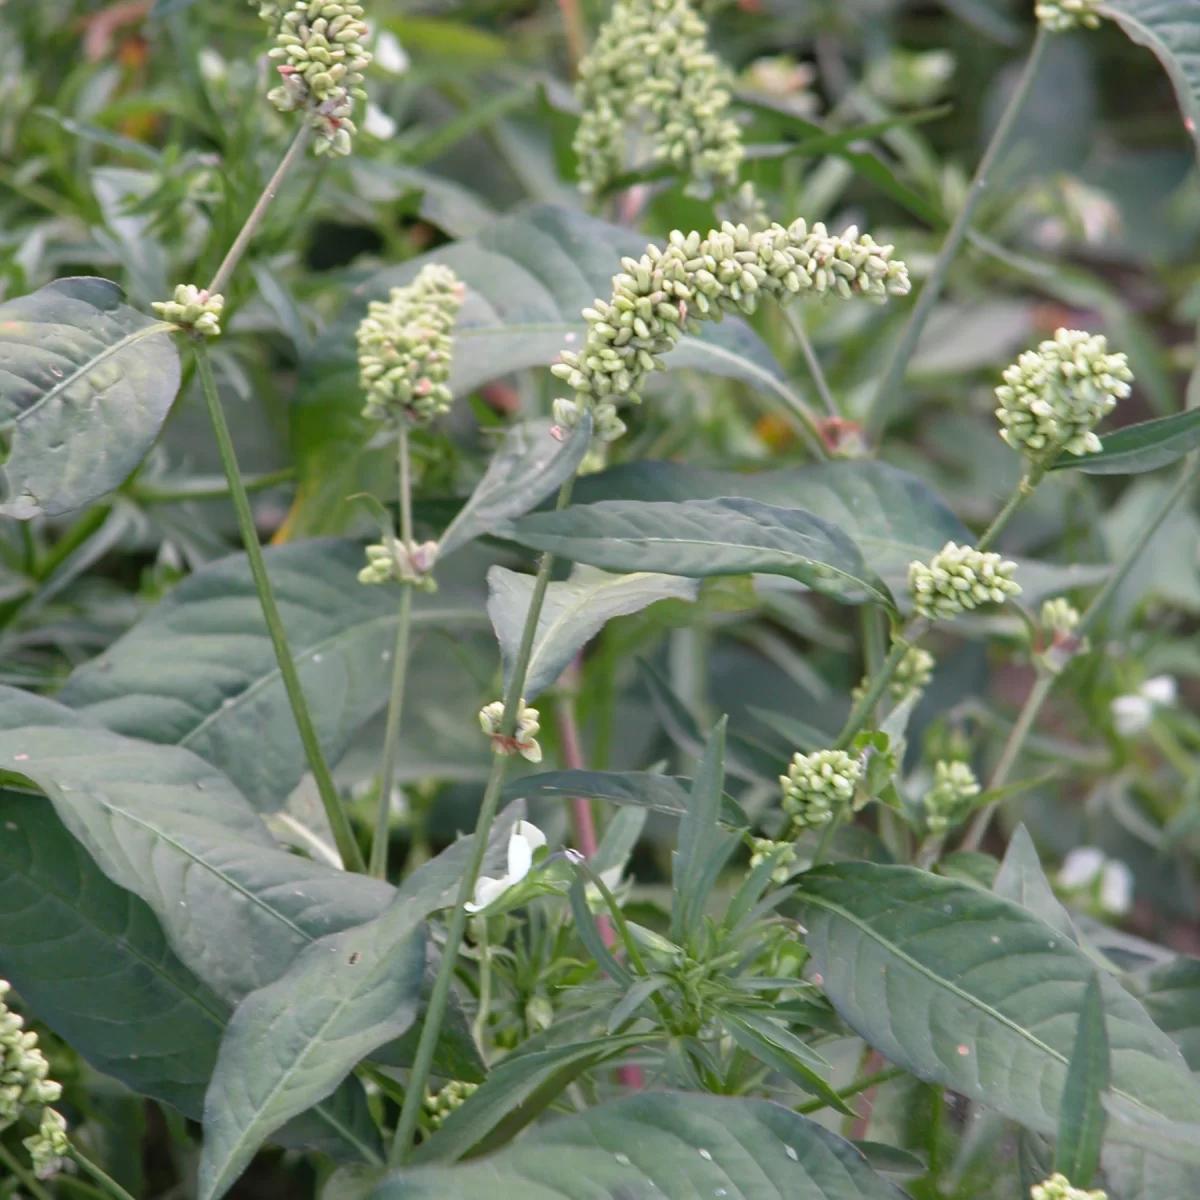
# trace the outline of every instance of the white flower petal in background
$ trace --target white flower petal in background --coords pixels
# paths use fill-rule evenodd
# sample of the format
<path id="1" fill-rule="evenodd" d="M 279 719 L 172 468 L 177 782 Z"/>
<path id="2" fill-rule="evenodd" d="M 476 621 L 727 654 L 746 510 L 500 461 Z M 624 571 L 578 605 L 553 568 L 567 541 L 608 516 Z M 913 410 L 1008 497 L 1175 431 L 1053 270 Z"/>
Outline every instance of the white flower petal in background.
<path id="1" fill-rule="evenodd" d="M 1111 702 L 1111 711 L 1115 729 L 1119 735 L 1128 737 L 1142 732 L 1149 726 L 1153 713 L 1153 702 L 1142 694 L 1131 694 L 1117 697 Z"/>
<path id="2" fill-rule="evenodd" d="M 1114 916 L 1123 916 L 1128 914 L 1132 908 L 1134 889 L 1134 882 L 1132 873 L 1126 864 L 1118 860 L 1110 860 L 1104 866 L 1101 876 L 1099 898 L 1102 909 L 1107 913 Z"/>
<path id="3" fill-rule="evenodd" d="M 1156 706 L 1170 706 L 1175 704 L 1177 696 L 1177 682 L 1174 677 L 1167 675 L 1152 677 L 1144 683 L 1140 690 L 1140 695 Z"/>
<path id="4" fill-rule="evenodd" d="M 397 125 L 395 120 L 376 104 L 368 102 L 363 123 L 363 130 L 370 136 L 382 141 L 388 140 L 396 133 Z"/>
<path id="5" fill-rule="evenodd" d="M 393 75 L 402 75 L 410 66 L 410 58 L 397 37 L 389 31 L 385 30 L 380 33 L 374 48 L 374 64 L 383 71 Z"/>
<path id="6" fill-rule="evenodd" d="M 207 82 L 212 83 L 218 82 L 224 79 L 227 73 L 227 65 L 225 60 L 219 53 L 208 47 L 204 47 L 199 50 L 197 57 L 198 65 L 202 76 Z"/>
<path id="7" fill-rule="evenodd" d="M 1068 853 L 1058 874 L 1057 880 L 1060 887 L 1068 891 L 1073 891 L 1088 887 L 1093 883 L 1104 868 L 1106 860 L 1104 853 L 1098 847 L 1084 846 L 1075 848 Z"/>

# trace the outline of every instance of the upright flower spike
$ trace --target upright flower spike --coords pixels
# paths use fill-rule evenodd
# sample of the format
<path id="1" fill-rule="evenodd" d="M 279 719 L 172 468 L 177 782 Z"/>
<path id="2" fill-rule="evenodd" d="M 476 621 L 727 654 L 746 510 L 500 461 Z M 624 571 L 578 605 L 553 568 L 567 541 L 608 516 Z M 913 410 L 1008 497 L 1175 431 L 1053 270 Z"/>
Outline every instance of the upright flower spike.
<path id="1" fill-rule="evenodd" d="M 439 264 L 428 264 L 407 287 L 393 288 L 388 301 L 372 301 L 357 333 L 360 384 L 368 395 L 363 415 L 369 419 L 394 423 L 404 419 L 411 425 L 426 424 L 449 410 L 453 397 L 448 385 L 452 347 L 451 333 L 466 291 L 451 269 Z"/>
<path id="2" fill-rule="evenodd" d="M 289 11 L 285 13 L 269 57 L 279 60 L 280 85 L 268 92 L 268 99 L 282 112 L 303 111 L 304 119 L 317 133 L 316 154 L 350 155 L 356 127 L 352 119 L 354 101 L 367 99 L 361 85 L 372 57 L 366 46 L 368 30 L 362 19 L 364 11 L 360 4 L 336 0 L 293 0 Z"/>
<path id="3" fill-rule="evenodd" d="M 708 24 L 688 0 L 617 0 L 590 53 L 580 64 L 577 92 L 584 112 L 573 144 L 578 155 L 581 189 L 592 194 L 601 190 L 626 169 L 626 151 L 629 134 L 649 140 L 654 161 L 669 163 L 687 174 L 696 190 L 706 192 L 714 186 L 733 190 L 744 153 L 739 127 L 727 112 L 732 95 L 733 77 L 707 47 Z"/>
<path id="4" fill-rule="evenodd" d="M 863 772 L 859 761 L 842 750 L 821 750 L 808 755 L 795 753 L 787 775 L 779 777 L 783 793 L 782 807 L 792 817 L 794 832 L 797 836 L 806 829 L 823 826 L 831 820 L 837 808 L 850 802 Z"/>
<path id="5" fill-rule="evenodd" d="M 616 400 L 637 403 L 648 375 L 666 367 L 662 359 L 686 332 L 695 332 L 701 319 L 720 320 L 725 313 L 754 314 L 762 297 L 784 301 L 796 295 L 863 297 L 879 302 L 911 290 L 906 264 L 893 258 L 893 246 L 881 245 L 852 226 L 839 236 L 831 235 L 823 224 L 797 220 L 788 227 L 776 224 L 758 232 L 727 222 L 708 234 L 672 232 L 665 250 L 651 244 L 640 259 L 623 258 L 621 274 L 614 276 L 611 298 L 582 311 L 589 328 L 581 351 L 563 351 L 551 371 L 576 391 L 574 399 L 556 401 L 553 414 L 560 427 L 573 428 L 584 410 L 591 410 L 601 441 L 618 438 L 625 428 L 616 415 Z"/>
<path id="6" fill-rule="evenodd" d="M 1104 336 L 1059 328 L 1052 340 L 1043 341 L 1036 350 L 1027 352 L 1003 373 L 1004 382 L 995 392 L 1000 404 L 995 413 L 1001 425 L 1000 436 L 1035 466 L 1047 467 L 1062 451 L 1078 457 L 1101 450 L 1101 441 L 1092 430 L 1116 406 L 1118 400 L 1129 396 L 1132 376 L 1124 353 L 1109 353 Z"/>
<path id="7" fill-rule="evenodd" d="M 1107 1194 L 1102 1190 L 1086 1190 L 1072 1186 L 1066 1177 L 1060 1173 L 1056 1173 L 1040 1184 L 1034 1185 L 1031 1189 L 1031 1200 L 1107 1200 Z"/>
<path id="8" fill-rule="evenodd" d="M 967 763 L 960 761 L 938 761 L 935 766 L 935 776 L 933 786 L 924 798 L 923 803 L 927 825 L 931 833 L 941 835 L 968 816 L 982 790 L 973 771 Z"/>
<path id="9" fill-rule="evenodd" d="M 176 286 L 172 300 L 152 303 L 151 307 L 165 319 L 197 335 L 214 338 L 221 335 L 220 320 L 223 312 L 224 298 L 219 292 L 212 294 L 191 284 Z"/>
<path id="10" fill-rule="evenodd" d="M 987 603 L 1000 603 L 1021 593 L 1021 588 L 1012 577 L 1017 565 L 997 554 L 949 542 L 926 564 L 914 560 L 909 567 L 909 588 L 916 612 L 921 616 L 932 620 L 949 618 Z"/>
<path id="11" fill-rule="evenodd" d="M 23 1140 L 38 1178 L 46 1178 L 59 1170 L 68 1149 L 65 1120 L 51 1106 L 61 1098 L 62 1086 L 49 1078 L 49 1066 L 38 1045 L 37 1034 L 25 1029 L 23 1018 L 8 1008 L 4 1001 L 11 988 L 7 981 L 0 980 L 0 1131 L 22 1119 L 36 1125 L 36 1132 Z"/>
<path id="12" fill-rule="evenodd" d="M 1039 0 L 1035 7 L 1035 16 L 1041 26 L 1049 33 L 1063 33 L 1079 27 L 1094 29 L 1100 26 L 1099 0 Z"/>

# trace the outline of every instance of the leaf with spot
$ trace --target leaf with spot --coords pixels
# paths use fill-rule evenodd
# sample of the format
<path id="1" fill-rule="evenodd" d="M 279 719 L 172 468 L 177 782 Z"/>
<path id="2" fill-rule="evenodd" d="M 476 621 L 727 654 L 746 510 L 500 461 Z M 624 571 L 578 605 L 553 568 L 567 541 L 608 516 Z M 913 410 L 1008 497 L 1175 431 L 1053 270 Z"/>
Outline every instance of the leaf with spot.
<path id="1" fill-rule="evenodd" d="M 11 425 L 9 457 L 3 469 L 8 497 L 0 505 L 0 514 L 21 519 L 66 513 L 83 506 L 120 486 L 149 452 L 174 401 L 180 382 L 180 362 L 170 336 L 171 325 L 148 317 L 123 303 L 121 288 L 105 279 L 83 277 L 60 279 L 31 294 L 0 304 L 0 426 Z"/>

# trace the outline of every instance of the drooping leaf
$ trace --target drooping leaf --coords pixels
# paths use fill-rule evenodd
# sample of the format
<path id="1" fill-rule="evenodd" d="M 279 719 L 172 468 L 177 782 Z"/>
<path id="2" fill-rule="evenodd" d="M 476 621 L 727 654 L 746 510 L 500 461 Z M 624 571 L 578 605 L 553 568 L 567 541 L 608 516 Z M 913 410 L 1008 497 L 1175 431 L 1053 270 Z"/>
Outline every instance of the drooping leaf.
<path id="1" fill-rule="evenodd" d="M 1106 1114 L 1100 1099 L 1110 1085 L 1110 1053 L 1099 974 L 1095 974 L 1087 986 L 1066 1077 L 1059 1117 L 1055 1169 L 1078 1186 L 1087 1187 L 1098 1169 L 1106 1122 Z"/>
<path id="2" fill-rule="evenodd" d="M 544 1125 L 488 1160 L 448 1170 L 432 1166 L 399 1172 L 370 1192 L 370 1200 L 554 1200 L 591 1200 L 599 1196 L 693 1200 L 697 1197 L 724 1196 L 736 1200 L 903 1200 L 903 1193 L 873 1172 L 854 1147 L 815 1123 L 768 1101 L 670 1093 L 641 1093 Z M 470 1100 L 446 1124 L 469 1106 Z"/>
<path id="3" fill-rule="evenodd" d="M 443 534 L 439 542 L 441 559 L 480 535 L 491 531 L 496 522 L 524 514 L 532 509 L 574 475 L 587 452 L 591 440 L 592 420 L 589 412 L 563 442 L 551 434 L 552 422 L 530 422 L 507 430 L 503 444 L 490 463 L 483 479 Z"/>
<path id="4" fill-rule="evenodd" d="M 1098 6 L 1098 11 L 1116 21 L 1131 40 L 1152 50 L 1160 60 L 1174 87 L 1185 127 L 1200 148 L 1200 29 L 1193 4 L 1188 0 L 1105 0 Z"/>
<path id="5" fill-rule="evenodd" d="M 82 277 L 58 280 L 29 295 L 0 304 L 0 426 L 12 422 L 10 451 L 3 469 L 8 491 L 0 515 L 23 519 L 65 513 L 81 507 L 119 486 L 149 452 L 177 394 L 181 366 L 166 323 L 150 318 L 123 303 L 121 288 L 105 279 Z"/>
<path id="6" fill-rule="evenodd" d="M 889 1059 L 924 1079 L 940 1082 L 1034 1130 L 1054 1132 L 1085 993 L 1096 967 L 1080 948 L 1025 909 L 968 884 L 941 879 L 915 869 L 861 863 L 819 868 L 801 877 L 801 901 L 808 945 L 828 996 L 844 1020 Z M 1155 1027 L 1140 1004 L 1106 973 L 1100 977 L 1111 1052 L 1111 1081 L 1104 1103 L 1117 1099 L 1148 1119 L 1200 1114 L 1200 1089 L 1170 1039 Z M 1109 1136 L 1122 1137 L 1114 1120 Z"/>
<path id="7" fill-rule="evenodd" d="M 1126 427 L 1104 436 L 1100 453 L 1080 456 L 1063 455 L 1051 466 L 1054 471 L 1073 469 L 1089 474 L 1112 475 L 1129 475 L 1152 471 L 1177 461 L 1200 445 L 1200 408 Z M 1200 37 L 1196 45 L 1200 62 Z"/>
<path id="8" fill-rule="evenodd" d="M 199 1194 L 202 1200 L 216 1200 L 233 1184 L 263 1142 L 288 1120 L 331 1094 L 361 1059 L 406 1031 L 415 1019 L 426 958 L 423 916 L 415 905 L 400 900 L 370 923 L 314 941 L 278 981 L 242 999 L 225 1033 L 205 1102 L 205 1139 L 199 1167 Z"/>
<path id="9" fill-rule="evenodd" d="M 572 506 L 560 512 L 535 514 L 502 525 L 497 532 L 521 543 L 611 571 L 652 571 L 698 578 L 753 573 L 784 575 L 836 599 L 855 600 L 865 595 L 880 604 L 892 604 L 887 587 L 866 564 L 856 544 L 834 524 L 803 509 L 777 507 L 742 497 L 674 502 L 612 501 Z"/>
<path id="10" fill-rule="evenodd" d="M 536 631 L 523 696 L 530 701 L 553 683 L 578 652 L 614 617 L 635 613 L 662 599 L 696 600 L 700 583 L 676 576 L 643 572 L 617 575 L 578 566 L 567 581 L 551 582 L 547 588 Z M 488 612 L 500 643 L 504 672 L 504 683 L 507 687 L 522 635 L 535 582 L 533 577 L 495 566 L 488 571 Z"/>
<path id="11" fill-rule="evenodd" d="M 221 768 L 261 812 L 278 808 L 307 771 L 307 763 L 245 554 L 236 554 L 206 566 L 179 585 L 123 638 L 71 676 L 60 697 L 87 719 L 124 734 L 159 743 L 184 747 Z M 349 541 L 318 540 L 267 549 L 265 559 L 317 731 L 327 755 L 335 762 L 361 728 L 388 701 L 398 614 L 395 591 L 388 587 L 362 587 L 355 578 L 364 561 L 361 547 Z M 439 572 L 439 591 L 415 595 L 412 618 L 415 636 L 432 629 L 487 627 L 474 563 L 463 564 L 472 570 Z M 416 646 L 411 674 L 418 679 L 422 657 L 436 652 Z"/>
<path id="12" fill-rule="evenodd" d="M 358 385 L 353 333 L 370 300 L 386 298 L 391 288 L 408 284 L 428 261 L 450 265 L 467 286 L 467 297 L 455 329 L 451 386 L 456 396 L 465 396 L 482 384 L 519 369 L 550 365 L 562 350 L 581 346 L 587 328 L 580 313 L 599 297 L 608 297 L 622 255 L 641 255 L 648 239 L 642 235 L 554 205 L 540 204 L 502 218 L 474 238 L 462 240 L 375 275 L 358 288 L 342 316 L 319 338 L 304 363 L 292 413 L 291 429 L 299 473 L 299 495 L 290 528 L 294 536 L 331 531 L 330 519 L 353 488 L 347 485 L 373 427 L 360 416 L 364 401 Z M 742 321 L 730 320 L 707 326 L 699 337 L 685 337 L 670 356 L 671 369 L 696 368 L 740 379 L 775 395 L 790 396 L 783 374 L 764 343 Z"/>

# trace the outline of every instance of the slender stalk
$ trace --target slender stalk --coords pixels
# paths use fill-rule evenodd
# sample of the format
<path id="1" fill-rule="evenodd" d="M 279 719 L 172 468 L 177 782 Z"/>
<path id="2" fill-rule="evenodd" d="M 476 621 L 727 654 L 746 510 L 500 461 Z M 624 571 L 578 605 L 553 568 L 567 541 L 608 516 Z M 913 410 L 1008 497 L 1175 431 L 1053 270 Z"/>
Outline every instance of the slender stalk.
<path id="1" fill-rule="evenodd" d="M 929 620 L 918 617 L 912 619 L 894 640 L 890 652 L 880 668 L 874 675 L 862 695 L 855 703 L 843 729 L 834 744 L 835 749 L 846 749 L 866 724 L 904 657 L 916 642 L 922 637 L 929 627 Z"/>
<path id="2" fill-rule="evenodd" d="M 572 75 L 576 74 L 580 63 L 587 55 L 587 35 L 585 23 L 577 0 L 558 0 L 558 5 L 562 19 Z"/>
<path id="3" fill-rule="evenodd" d="M 156 504 L 187 503 L 191 501 L 225 499 L 231 495 L 228 485 L 198 483 L 194 485 L 183 484 L 175 488 L 141 484 L 134 482 L 126 489 L 131 500 L 144 506 Z M 243 485 L 248 493 L 254 493 L 294 481 L 296 477 L 295 467 L 286 467 L 275 471 L 243 478 Z"/>
<path id="4" fill-rule="evenodd" d="M 458 954 L 467 922 L 466 904 L 471 900 L 487 847 L 487 841 L 496 813 L 507 765 L 507 755 L 497 755 L 492 764 L 474 831 L 470 861 L 461 879 L 437 976 L 432 990 L 408 1083 L 408 1089 L 389 1153 L 389 1166 L 403 1165 L 409 1158 L 425 1089 L 451 988 Z M 553 555 L 546 552 L 541 557 L 519 646 L 506 694 L 500 733 L 509 738 L 515 732 L 535 636 L 553 564 Z M 573 478 L 561 486 L 556 507 L 561 511 L 569 502 L 574 483 Z"/>
<path id="5" fill-rule="evenodd" d="M 888 1082 L 905 1074 L 904 1068 L 899 1067 L 890 1067 L 857 1080 L 847 1087 L 838 1091 L 837 1094 L 840 1098 L 845 1099 Z M 809 1114 L 828 1107 L 828 1102 L 818 1099 L 801 1105 L 792 1110 L 799 1114 Z"/>
<path id="6" fill-rule="evenodd" d="M 307 143 L 310 131 L 308 126 L 302 124 L 287 151 L 220 265 L 208 288 L 209 293 L 220 293 L 228 282 L 259 227 L 284 178 L 303 153 Z"/>
<path id="7" fill-rule="evenodd" d="M 491 1001 L 491 957 L 490 946 L 487 935 L 487 923 L 485 919 L 477 923 L 481 931 L 481 939 L 479 945 L 480 962 L 478 1007 L 473 1025 L 473 1033 L 481 1054 L 485 1054 L 485 1036 Z"/>
<path id="8" fill-rule="evenodd" d="M 391 687 L 379 781 L 379 798 L 369 871 L 375 877 L 386 879 L 392 787 L 399 744 L 408 661 L 414 585 L 406 582 L 401 585 Z M 399 501 L 401 520 L 401 541 L 407 550 L 413 542 L 410 465 L 407 424 L 402 420 L 399 427 L 397 453 Z"/>
<path id="9" fill-rule="evenodd" d="M 115 1200 L 135 1200 L 130 1194 L 98 1166 L 90 1161 L 76 1146 L 71 1145 L 68 1152 L 71 1158 L 105 1190 Z"/>
<path id="10" fill-rule="evenodd" d="M 23 1166 L 17 1158 L 4 1146 L 0 1143 L 0 1162 L 35 1200 L 55 1200 L 49 1191 L 38 1181 L 30 1170 Z"/>
<path id="11" fill-rule="evenodd" d="M 840 411 L 814 347 L 800 319 L 790 305 L 784 304 L 782 310 L 793 336 L 800 348 L 805 360 L 817 391 L 829 416 L 840 417 Z"/>
<path id="12" fill-rule="evenodd" d="M 1094 626 L 1111 598 L 1127 577 L 1145 548 L 1179 501 L 1190 489 L 1200 474 L 1200 455 L 1194 452 L 1187 459 L 1175 485 L 1155 509 L 1145 527 L 1130 545 L 1122 559 L 1082 615 L 1075 635 L 1082 639 Z M 988 786 L 988 791 L 1003 786 L 1058 677 L 1046 673 L 1040 676 L 1031 690 L 1007 740 Z M 963 840 L 962 850 L 976 850 L 981 845 L 998 805 L 995 801 L 977 812 Z"/>
<path id="13" fill-rule="evenodd" d="M 978 541 L 977 548 L 982 551 L 989 550 L 1008 521 L 1025 499 L 1032 495 L 1044 476 L 1044 469 L 1034 467 L 1022 479 L 1012 495 Z"/>
<path id="14" fill-rule="evenodd" d="M 235 450 L 221 404 L 207 348 L 201 341 L 195 347 L 198 373 L 249 563 L 281 675 L 298 729 L 338 850 L 347 869 L 363 872 L 365 863 L 343 807 L 314 727 L 269 578 L 248 498 L 240 476 Z"/>
<path id="15" fill-rule="evenodd" d="M 1045 30 L 1039 27 L 1020 81 L 1006 108 L 976 171 L 966 198 L 947 235 L 931 273 L 923 286 L 902 335 L 889 360 L 873 399 L 866 423 L 867 436 L 876 441 L 885 428 L 888 408 L 900 390 L 906 368 L 930 314 L 942 290 L 950 267 L 968 231 L 977 208 L 990 182 L 989 177 L 1029 97 L 1050 40 Z"/>

